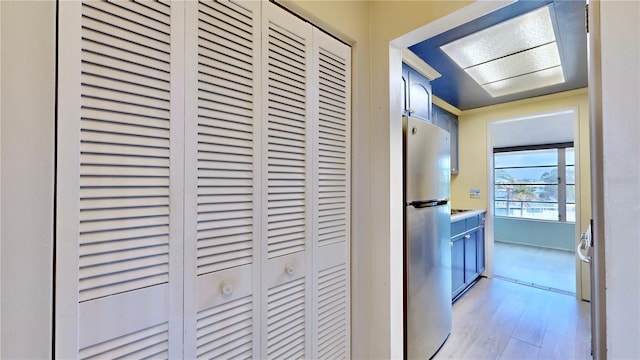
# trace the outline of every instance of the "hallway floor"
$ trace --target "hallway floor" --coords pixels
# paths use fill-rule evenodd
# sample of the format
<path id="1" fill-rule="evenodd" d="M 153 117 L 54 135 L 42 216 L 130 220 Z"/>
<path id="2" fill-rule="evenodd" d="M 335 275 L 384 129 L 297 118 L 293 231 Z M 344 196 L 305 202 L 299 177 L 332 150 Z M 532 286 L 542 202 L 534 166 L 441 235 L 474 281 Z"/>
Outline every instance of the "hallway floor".
<path id="1" fill-rule="evenodd" d="M 481 278 L 476 284 L 453 305 L 453 327 L 451 335 L 433 359 L 546 359 L 590 359 L 590 312 L 589 303 L 578 300 L 573 296 L 553 292 L 498 279 Z"/>
<path id="2" fill-rule="evenodd" d="M 494 242 L 494 273 L 496 277 L 501 277 L 544 288 L 549 288 L 575 294 L 576 290 L 575 252 L 500 242 Z"/>

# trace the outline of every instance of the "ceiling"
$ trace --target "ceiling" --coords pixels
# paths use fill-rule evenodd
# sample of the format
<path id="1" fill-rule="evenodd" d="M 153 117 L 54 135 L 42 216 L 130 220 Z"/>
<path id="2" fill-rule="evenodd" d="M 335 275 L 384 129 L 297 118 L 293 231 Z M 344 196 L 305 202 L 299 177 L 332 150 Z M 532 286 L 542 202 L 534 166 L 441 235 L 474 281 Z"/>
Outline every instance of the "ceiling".
<path id="1" fill-rule="evenodd" d="M 470 22 L 409 47 L 410 50 L 442 75 L 438 78 L 431 81 L 433 94 L 461 110 L 467 110 L 507 102 L 587 87 L 587 41 L 585 29 L 585 0 L 525 0 L 516 2 Z M 514 94 L 497 97 L 492 97 L 441 50 L 440 46 L 496 24 L 549 4 L 551 4 L 551 16 L 558 44 L 566 81 L 564 83 Z"/>

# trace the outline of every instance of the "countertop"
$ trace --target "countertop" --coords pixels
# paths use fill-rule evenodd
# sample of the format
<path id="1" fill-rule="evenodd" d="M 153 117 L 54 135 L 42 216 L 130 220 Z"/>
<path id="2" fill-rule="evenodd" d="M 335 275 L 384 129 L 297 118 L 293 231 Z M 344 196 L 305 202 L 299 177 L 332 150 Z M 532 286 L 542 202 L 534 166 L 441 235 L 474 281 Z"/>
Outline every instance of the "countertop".
<path id="1" fill-rule="evenodd" d="M 474 216 L 487 212 L 486 211 L 485 209 L 481 209 L 479 210 L 470 210 L 461 212 L 454 214 L 451 215 L 451 222 L 455 222 L 461 220 Z"/>

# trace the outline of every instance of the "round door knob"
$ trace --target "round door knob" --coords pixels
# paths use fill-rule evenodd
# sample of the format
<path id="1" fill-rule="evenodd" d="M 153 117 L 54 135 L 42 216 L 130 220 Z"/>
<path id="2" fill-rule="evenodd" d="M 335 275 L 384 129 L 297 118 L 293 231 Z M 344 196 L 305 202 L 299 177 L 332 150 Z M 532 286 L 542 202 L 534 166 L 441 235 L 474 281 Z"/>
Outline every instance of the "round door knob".
<path id="1" fill-rule="evenodd" d="M 294 265 L 292 264 L 286 264 L 285 267 L 285 273 L 288 275 L 292 275 L 294 273 L 295 269 Z"/>
<path id="2" fill-rule="evenodd" d="M 463 237 L 466 239 L 470 239 L 471 235 L 470 237 L 470 234 L 468 234 Z"/>
<path id="3" fill-rule="evenodd" d="M 221 291 L 223 295 L 228 296 L 232 294 L 233 292 L 233 287 L 231 283 L 229 282 L 223 282 L 221 286 Z"/>
<path id="4" fill-rule="evenodd" d="M 451 241 L 450 244 L 451 247 L 455 246 L 454 245 L 453 241 Z"/>

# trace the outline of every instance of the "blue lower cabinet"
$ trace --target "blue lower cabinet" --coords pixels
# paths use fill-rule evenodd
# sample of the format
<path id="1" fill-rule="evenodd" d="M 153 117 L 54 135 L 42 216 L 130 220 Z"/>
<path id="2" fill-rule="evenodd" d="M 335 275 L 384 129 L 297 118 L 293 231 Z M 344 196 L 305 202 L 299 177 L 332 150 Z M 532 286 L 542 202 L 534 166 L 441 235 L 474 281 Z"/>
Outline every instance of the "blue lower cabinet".
<path id="1" fill-rule="evenodd" d="M 465 268 L 465 283 L 468 283 L 474 280 L 479 275 L 478 271 L 477 250 L 477 234 L 474 230 L 474 232 L 469 233 L 464 236 L 464 244 L 465 252 L 464 256 Z"/>
<path id="2" fill-rule="evenodd" d="M 485 269 L 484 226 L 484 214 L 475 215 L 475 216 L 457 221 L 451 224 L 451 232 L 452 236 L 451 240 L 452 292 L 452 299 L 456 298 L 476 280 Z"/>
<path id="3" fill-rule="evenodd" d="M 452 270 L 452 290 L 453 294 L 457 294 L 465 288 L 465 267 L 464 258 L 465 250 L 464 241 L 463 237 L 460 236 L 451 240 L 451 250 L 452 260 L 451 264 Z"/>
<path id="4" fill-rule="evenodd" d="M 477 261 L 478 273 L 482 273 L 485 269 L 485 237 L 484 226 L 483 226 L 476 231 L 477 237 Z"/>

